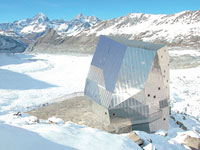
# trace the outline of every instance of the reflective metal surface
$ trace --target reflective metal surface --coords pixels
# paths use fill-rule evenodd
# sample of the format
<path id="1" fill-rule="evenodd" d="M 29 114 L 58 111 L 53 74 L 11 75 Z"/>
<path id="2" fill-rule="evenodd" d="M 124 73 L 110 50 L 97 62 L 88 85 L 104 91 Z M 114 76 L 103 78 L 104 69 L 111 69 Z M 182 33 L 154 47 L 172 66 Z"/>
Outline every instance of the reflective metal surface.
<path id="1" fill-rule="evenodd" d="M 156 52 L 155 51 L 147 50 L 139 48 L 133 48 L 128 47 L 126 50 L 126 51 L 120 71 L 117 83 L 116 84 L 114 94 L 115 92 L 118 97 L 113 97 L 114 102 L 116 98 L 118 104 L 124 101 L 128 98 L 131 97 L 137 93 L 144 89 L 144 86 L 151 68 L 151 65 L 154 58 Z M 124 95 L 124 97 L 121 96 Z"/>
<path id="2" fill-rule="evenodd" d="M 121 64 L 123 60 L 126 49 L 126 46 L 124 46 L 104 36 L 101 36 L 94 55 L 91 64 L 103 70 L 104 80 L 106 90 L 113 92 L 118 76 L 120 69 Z"/>
<path id="3" fill-rule="evenodd" d="M 167 48 L 162 45 L 140 42 L 117 38 L 101 36 L 100 37 L 91 65 L 86 82 L 85 91 L 85 95 L 100 105 L 108 109 L 110 117 L 110 119 L 115 118 L 129 118 L 133 124 L 145 123 L 149 125 L 149 132 L 153 132 L 158 129 L 168 129 L 169 105 L 169 57 Z"/>

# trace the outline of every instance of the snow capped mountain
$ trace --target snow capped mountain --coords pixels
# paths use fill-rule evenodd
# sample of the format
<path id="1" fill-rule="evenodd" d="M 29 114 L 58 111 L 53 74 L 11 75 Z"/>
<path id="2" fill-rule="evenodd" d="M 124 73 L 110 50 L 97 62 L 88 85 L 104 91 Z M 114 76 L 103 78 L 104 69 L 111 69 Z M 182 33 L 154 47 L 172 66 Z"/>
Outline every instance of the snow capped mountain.
<path id="1" fill-rule="evenodd" d="M 17 37 L 17 35 L 12 31 L 8 31 L 0 30 L 0 35 L 6 36 Z"/>
<path id="2" fill-rule="evenodd" d="M 69 35 L 75 35 L 86 29 L 88 29 L 90 27 L 95 25 L 99 22 L 101 21 L 96 17 L 94 16 L 83 16 L 83 14 L 78 14 L 74 19 L 69 22 L 68 23 L 67 28 L 64 30 L 62 30 L 66 36 L 66 34 Z"/>
<path id="3" fill-rule="evenodd" d="M 24 20 L 16 21 L 15 21 L 12 23 L 4 23 L 0 24 L 0 30 L 8 31 L 12 31 L 17 34 L 26 33 L 39 32 L 44 31 L 40 29 L 47 24 L 49 20 L 44 14 L 40 13 L 38 14 L 32 18 L 28 18 Z"/>
<path id="4" fill-rule="evenodd" d="M 70 21 L 61 20 L 52 20 L 51 22 L 47 16 L 42 13 L 38 13 L 38 14 L 32 17 L 33 18 L 28 18 L 24 20 L 18 21 L 16 21 L 12 23 L 4 23 L 0 24 L 0 30 L 8 31 L 12 31 L 17 34 L 20 35 L 26 36 L 28 34 L 37 33 L 41 33 L 47 31 L 47 29 L 52 28 L 53 28 L 59 33 L 64 33 L 66 34 L 74 32 L 79 32 L 92 26 L 99 22 L 100 20 L 94 16 L 84 16 L 81 14 L 80 14 Z"/>
<path id="5" fill-rule="evenodd" d="M 90 23 L 91 25 L 95 25 L 97 23 L 101 21 L 96 17 L 94 16 L 83 16 L 83 14 L 81 13 L 77 15 L 72 21 L 76 21 L 74 20 L 79 21 L 83 23 Z"/>
<path id="6" fill-rule="evenodd" d="M 42 13 L 39 13 L 32 18 L 32 22 L 38 23 L 47 22 L 49 21 L 48 17 Z"/>
<path id="7" fill-rule="evenodd" d="M 151 14 L 135 13 L 131 13 L 125 16 L 108 20 L 101 21 L 97 17 L 93 16 L 85 16 L 82 14 L 78 14 L 75 18 L 70 21 L 62 20 L 64 19 L 51 20 L 46 16 L 44 14 L 40 13 L 31 18 L 28 18 L 24 20 L 18 21 L 11 23 L 4 23 L 0 24 L 0 34 L 3 35 L 18 37 L 23 41 L 30 44 L 31 51 L 39 49 L 43 51 L 52 49 L 51 51 L 55 50 L 58 51 L 74 51 L 74 50 L 91 52 L 94 51 L 95 46 L 98 39 L 99 35 L 106 35 L 124 37 L 130 39 L 143 41 L 157 43 L 165 44 L 169 46 L 184 47 L 191 47 L 196 49 L 200 49 L 200 10 L 195 11 L 185 11 L 174 14 L 168 15 L 163 14 L 159 15 Z M 43 34 L 47 34 L 51 33 L 46 31 L 51 28 L 56 32 L 57 36 L 50 38 L 51 35 L 44 35 L 45 40 L 42 40 Z M 49 37 L 47 38 L 52 40 L 46 40 L 46 37 Z M 37 37 L 41 37 L 39 40 Z M 35 41 L 38 39 L 39 41 Z M 45 43 L 41 42 L 45 41 Z M 14 33 L 10 34 L 7 33 Z"/>
<path id="8" fill-rule="evenodd" d="M 20 33 L 24 34 L 35 33 L 40 33 L 45 31 L 49 26 L 50 21 L 47 16 L 46 16 L 42 13 L 40 13 L 36 15 L 32 18 L 31 19 L 27 19 L 27 23 L 25 27 L 24 25 L 23 29 L 22 27 Z"/>
<path id="9" fill-rule="evenodd" d="M 51 21 L 47 16 L 42 13 L 38 13 L 37 15 L 33 16 L 34 17 L 18 21 L 14 21 L 13 23 L 1 23 L 0 26 L 0 35 L 6 36 L 13 38 L 16 40 L 20 40 L 24 43 L 27 43 L 23 45 L 25 46 L 33 42 L 39 37 L 43 35 L 48 29 L 52 28 L 57 31 L 58 34 L 63 36 L 70 35 L 75 35 L 88 28 L 96 24 L 101 21 L 100 20 L 94 16 L 84 16 L 80 14 L 70 21 L 66 21 L 62 19 L 57 20 L 53 20 Z M 0 44 L 0 49 L 5 49 L 1 46 Z M 11 45 L 16 43 L 14 42 L 15 43 L 10 43 Z"/>
<path id="10" fill-rule="evenodd" d="M 98 36 L 102 34 L 105 35 L 126 35 L 129 39 L 133 39 L 151 42 L 177 44 L 184 44 L 190 42 L 199 42 L 198 38 L 200 38 L 200 10 L 196 11 L 185 11 L 178 13 L 170 15 L 155 15 L 151 14 L 133 13 L 129 14 L 126 16 L 121 17 L 106 21 L 103 21 L 96 26 L 94 26 L 91 30 L 87 31 L 85 31 L 81 34 L 91 35 L 94 34 Z"/>
<path id="11" fill-rule="evenodd" d="M 74 18 L 71 22 L 68 23 L 68 26 L 71 26 L 73 30 L 68 27 L 60 37 L 56 36 L 55 40 L 54 37 L 50 38 L 50 35 L 46 35 L 41 37 L 34 44 L 29 46 L 28 51 L 49 52 L 67 51 L 89 53 L 93 53 L 98 40 L 99 35 L 105 35 L 123 37 L 128 39 L 135 40 L 150 42 L 155 43 L 165 44 L 171 47 L 187 47 L 191 48 L 200 49 L 200 10 L 196 11 L 185 11 L 178 13 L 170 15 L 160 15 L 137 13 L 131 13 L 125 16 L 120 17 L 109 20 L 100 21 L 97 19 L 90 17 L 85 17 L 80 14 Z M 87 27 L 87 23 L 85 20 L 96 23 L 96 24 L 88 28 Z M 55 30 L 60 36 L 61 31 Z M 57 42 L 56 46 L 51 43 L 55 43 Z M 50 41 L 46 39 L 52 39 Z M 75 21 L 78 20 L 79 22 Z M 86 30 L 84 28 L 88 29 Z"/>

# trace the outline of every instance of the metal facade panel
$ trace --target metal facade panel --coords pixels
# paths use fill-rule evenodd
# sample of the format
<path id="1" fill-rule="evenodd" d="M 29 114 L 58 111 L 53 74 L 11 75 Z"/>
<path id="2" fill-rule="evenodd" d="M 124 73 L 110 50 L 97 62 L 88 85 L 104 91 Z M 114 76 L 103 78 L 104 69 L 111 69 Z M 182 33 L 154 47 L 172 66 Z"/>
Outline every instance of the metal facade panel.
<path id="1" fill-rule="evenodd" d="M 95 101 L 99 104 L 101 104 L 100 96 L 99 93 L 99 89 L 97 83 L 96 83 L 93 81 L 89 79 L 86 79 L 86 82 L 84 94 L 90 98 Z"/>
<path id="2" fill-rule="evenodd" d="M 109 38 L 115 40 L 115 41 L 120 43 L 126 46 L 131 47 L 140 48 L 148 50 L 154 50 L 156 51 L 161 48 L 165 46 L 161 44 L 154 44 L 146 42 L 139 41 L 133 40 L 129 40 L 124 38 L 116 37 L 109 36 Z"/>
<path id="3" fill-rule="evenodd" d="M 106 90 L 113 92 L 118 76 L 123 58 L 126 50 L 126 47 L 104 36 L 100 36 L 98 44 L 94 55 L 91 64 L 102 69 L 103 71 L 104 78 Z"/>
<path id="4" fill-rule="evenodd" d="M 161 69 L 161 73 L 163 78 L 164 84 L 166 91 L 168 99 L 169 102 L 169 95 L 170 91 L 168 90 L 170 90 L 169 83 L 170 82 L 169 77 L 170 72 L 168 71 L 170 71 L 169 66 L 169 55 L 167 47 L 165 47 L 157 51 L 159 62 Z"/>
<path id="5" fill-rule="evenodd" d="M 121 103 L 125 100 L 131 97 L 131 95 L 129 95 L 126 93 L 113 93 L 112 95 L 112 99 L 109 107 L 110 108 L 116 107 L 115 106 L 120 104 Z"/>
<path id="6" fill-rule="evenodd" d="M 139 130 L 147 132 L 150 132 L 149 125 L 149 123 L 141 123 L 143 124 L 138 124 L 132 125 L 132 129 L 135 130 Z"/>
<path id="7" fill-rule="evenodd" d="M 143 120 L 146 120 L 148 118 L 149 114 L 149 109 L 148 105 L 145 105 L 141 103 L 141 102 L 137 100 L 132 97 L 130 98 L 129 98 L 123 102 L 111 108 L 109 108 L 110 116 L 112 117 L 129 118 L 130 118 L 133 124 L 138 123 L 138 120 L 140 123 L 140 119 L 142 122 L 146 122 Z"/>
<path id="8" fill-rule="evenodd" d="M 146 102 L 145 93 L 143 89 L 142 91 L 132 96 L 132 98 L 136 99 L 137 101 L 144 105 L 146 105 Z"/>
<path id="9" fill-rule="evenodd" d="M 160 108 L 164 108 L 170 106 L 168 104 L 168 100 L 166 99 L 164 100 L 159 101 Z"/>
<path id="10" fill-rule="evenodd" d="M 152 63 L 156 52 L 139 48 L 132 48 L 128 47 L 126 51 L 120 71 L 117 83 L 116 84 L 114 94 L 119 97 L 115 98 L 114 96 L 113 101 L 117 101 L 117 105 L 118 104 L 124 101 L 130 97 L 134 95 L 144 89 L 144 86 L 151 68 Z"/>
<path id="11" fill-rule="evenodd" d="M 162 74 L 161 76 L 161 71 L 159 63 L 158 55 L 156 53 L 156 55 L 153 62 L 151 70 L 148 77 L 147 81 L 145 85 L 145 90 L 146 104 L 148 104 L 150 108 L 151 113 L 153 113 L 159 110 L 160 108 L 159 101 L 160 101 L 167 98 L 166 91 L 163 81 Z"/>
<path id="12" fill-rule="evenodd" d="M 129 118 L 133 121 L 139 120 L 143 120 L 147 118 L 148 116 L 149 115 L 144 113 L 144 112 L 148 112 L 148 106 L 138 106 L 136 107 L 132 107 L 134 108 L 129 107 L 117 108 L 113 109 L 109 109 L 110 118 L 111 117 L 127 118 Z"/>
<path id="13" fill-rule="evenodd" d="M 169 115 L 169 109 L 170 108 L 166 107 L 162 109 L 162 114 L 160 118 L 153 121 L 149 123 L 149 127 L 150 131 L 148 132 L 155 132 L 159 129 L 168 130 Z"/>
<path id="14" fill-rule="evenodd" d="M 89 70 L 88 77 L 87 78 L 91 80 L 104 87 L 105 87 L 104 78 L 102 69 L 99 68 L 95 66 L 91 65 Z"/>
<path id="15" fill-rule="evenodd" d="M 137 100 L 131 97 L 132 98 L 129 98 L 123 102 L 119 104 L 112 108 L 117 108 L 130 107 L 135 107 L 143 105 L 142 103 L 141 103 Z"/>
<path id="16" fill-rule="evenodd" d="M 143 105 L 143 106 L 146 105 L 144 91 L 142 91 L 138 93 L 137 94 L 132 96 L 133 97 L 130 97 L 124 101 L 114 106 L 110 107 L 111 108 L 115 108 L 130 107 L 135 107 Z"/>
<path id="17" fill-rule="evenodd" d="M 131 93 L 134 92 L 134 89 L 138 89 L 140 90 L 144 89 L 144 85 L 146 81 L 151 68 L 152 63 L 156 52 L 154 51 L 148 51 L 143 49 L 137 48 L 132 48 L 128 47 L 125 54 L 118 78 L 118 82 L 117 82 L 115 91 L 120 92 L 129 92 Z M 135 93 L 131 94 L 133 95 Z"/>
<path id="18" fill-rule="evenodd" d="M 111 101 L 112 97 L 112 93 L 106 90 L 104 90 L 106 89 L 100 86 L 99 87 L 98 85 L 100 98 L 101 102 L 101 106 L 102 104 L 105 108 L 109 108 Z"/>

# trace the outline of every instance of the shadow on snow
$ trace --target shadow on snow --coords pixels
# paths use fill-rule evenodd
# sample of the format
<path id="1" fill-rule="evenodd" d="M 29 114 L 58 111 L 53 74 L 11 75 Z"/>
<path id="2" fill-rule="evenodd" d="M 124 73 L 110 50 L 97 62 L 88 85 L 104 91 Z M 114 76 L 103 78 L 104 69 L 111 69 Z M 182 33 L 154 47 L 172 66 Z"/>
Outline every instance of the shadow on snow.
<path id="1" fill-rule="evenodd" d="M 34 58 L 35 56 L 36 55 L 26 54 L 1 54 L 0 52 L 0 66 L 13 65 L 19 64 L 28 63 L 39 61 L 47 61 L 43 59 L 38 59 Z"/>
<path id="2" fill-rule="evenodd" d="M 56 86 L 45 82 L 34 79 L 26 75 L 19 73 L 8 70 L 2 69 L 0 69 L 0 89 L 6 89 L 21 90 L 38 89 L 44 89 L 52 87 L 56 87 Z"/>
<path id="3" fill-rule="evenodd" d="M 15 150 L 13 149 L 20 150 L 60 150 L 76 150 L 76 149 L 71 147 L 58 144 L 48 140 L 42 137 L 38 134 L 28 130 L 17 127 L 12 126 L 0 123 L 0 131 L 1 135 L 0 140 L 1 141 L 0 148 L 2 150 Z"/>

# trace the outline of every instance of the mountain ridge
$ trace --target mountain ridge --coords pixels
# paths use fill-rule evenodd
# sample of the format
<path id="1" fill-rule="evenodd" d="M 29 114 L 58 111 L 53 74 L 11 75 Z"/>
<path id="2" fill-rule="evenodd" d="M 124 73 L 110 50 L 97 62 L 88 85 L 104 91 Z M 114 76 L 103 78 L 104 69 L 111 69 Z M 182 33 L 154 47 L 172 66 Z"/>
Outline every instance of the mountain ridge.
<path id="1" fill-rule="evenodd" d="M 74 52 L 93 53 L 99 37 L 100 35 L 104 35 L 121 37 L 126 38 L 132 40 L 136 40 L 167 45 L 171 47 L 182 47 L 200 49 L 200 10 L 196 11 L 185 11 L 174 14 L 168 15 L 163 14 L 161 15 L 157 15 L 138 13 L 131 13 L 125 16 L 120 17 L 109 20 L 105 20 L 100 22 L 93 26 L 78 33 L 73 36 L 66 35 L 62 36 L 56 38 L 57 41 L 63 41 L 58 45 L 54 45 L 49 42 L 44 38 L 37 42 L 37 44 L 33 46 L 30 45 L 27 51 L 44 52 L 49 52 L 51 53 L 60 51 L 61 52 L 65 51 L 68 52 Z M 48 50 L 47 48 L 45 45 L 48 45 Z"/>
<path id="2" fill-rule="evenodd" d="M 105 35 L 123 37 L 132 40 L 136 40 L 154 43 L 164 44 L 170 46 L 200 48 L 200 10 L 194 11 L 187 10 L 177 13 L 168 15 L 164 14 L 154 14 L 134 13 L 130 13 L 124 16 L 119 17 L 108 20 L 101 20 L 94 16 L 84 16 L 83 14 L 79 14 L 69 21 L 63 20 L 64 19 L 51 20 L 45 15 L 42 13 L 40 13 L 31 18 L 29 18 L 20 21 L 16 21 L 12 23 L 8 23 L 0 24 L 0 30 L 10 34 L 9 36 L 12 36 L 11 31 L 15 37 L 29 44 L 27 51 L 48 52 L 58 51 L 65 52 L 71 51 L 92 53 L 94 51 L 99 35 Z M 55 30 L 56 36 L 51 37 L 51 32 L 48 32 L 48 30 Z"/>
<path id="3" fill-rule="evenodd" d="M 83 24 L 87 24 L 88 28 L 89 27 L 95 24 L 101 20 L 94 16 L 83 16 L 83 14 L 80 14 L 74 17 L 72 20 L 68 21 L 67 21 L 63 19 L 57 19 L 51 20 L 44 14 L 40 12 L 31 18 L 23 19 L 25 20 L 20 20 L 9 23 L 0 23 L 0 30 L 8 31 L 12 31 L 17 34 L 24 35 L 22 36 L 32 33 L 39 33 L 47 31 L 49 28 L 53 28 L 58 32 L 65 32 L 70 29 L 76 31 L 74 28 L 75 28 L 82 23 Z M 72 25 L 77 25 L 76 27 Z M 81 29 L 77 29 L 77 31 L 79 30 Z"/>
<path id="4" fill-rule="evenodd" d="M 101 21 L 101 20 L 94 16 L 83 16 L 83 14 L 79 15 L 79 17 L 76 16 L 75 18 L 70 21 L 62 20 L 64 19 L 50 20 L 45 14 L 41 13 L 37 14 L 31 18 L 23 19 L 25 20 L 20 20 L 9 23 L 0 23 L 0 35 L 5 36 L 6 36 L 7 41 L 13 41 L 9 44 L 18 44 L 14 41 L 21 41 L 21 42 L 24 46 L 23 45 L 24 50 L 26 49 L 27 45 L 29 45 L 34 42 L 40 37 L 48 31 L 48 29 L 54 28 L 58 33 L 58 34 L 62 36 L 63 34 L 66 35 L 75 34 L 80 32 L 96 24 L 96 23 Z M 3 46 L 2 48 L 0 44 L 0 50 L 4 49 L 4 48 Z M 2 41 L 4 41 L 3 38 Z M 8 39 L 10 39 L 12 40 L 8 40 Z"/>

